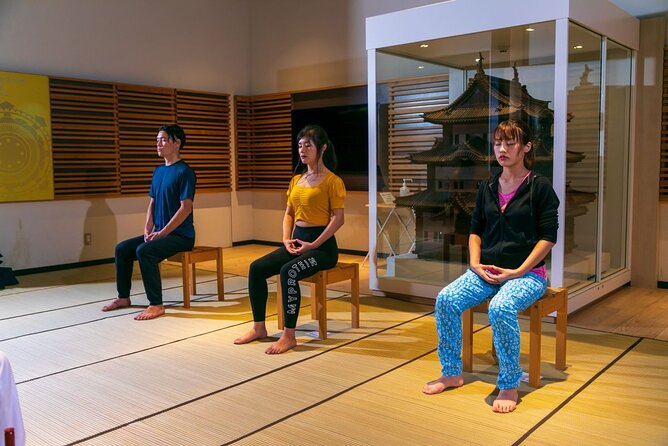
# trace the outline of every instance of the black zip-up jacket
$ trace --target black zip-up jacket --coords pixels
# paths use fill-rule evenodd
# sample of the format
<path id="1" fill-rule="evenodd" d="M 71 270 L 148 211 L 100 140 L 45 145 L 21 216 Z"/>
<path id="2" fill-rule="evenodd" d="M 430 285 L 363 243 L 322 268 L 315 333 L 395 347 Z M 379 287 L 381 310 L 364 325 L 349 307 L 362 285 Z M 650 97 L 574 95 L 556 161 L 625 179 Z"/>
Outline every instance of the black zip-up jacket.
<path id="1" fill-rule="evenodd" d="M 511 269 L 519 267 L 527 258 L 540 239 L 555 243 L 557 239 L 559 201 L 548 178 L 532 171 L 519 187 L 514 197 L 508 202 L 504 212 L 501 212 L 498 195 L 500 173 L 482 182 L 478 190 L 475 209 L 472 216 L 470 232 L 481 237 L 481 263 Z M 535 266 L 544 265 L 543 260 Z"/>

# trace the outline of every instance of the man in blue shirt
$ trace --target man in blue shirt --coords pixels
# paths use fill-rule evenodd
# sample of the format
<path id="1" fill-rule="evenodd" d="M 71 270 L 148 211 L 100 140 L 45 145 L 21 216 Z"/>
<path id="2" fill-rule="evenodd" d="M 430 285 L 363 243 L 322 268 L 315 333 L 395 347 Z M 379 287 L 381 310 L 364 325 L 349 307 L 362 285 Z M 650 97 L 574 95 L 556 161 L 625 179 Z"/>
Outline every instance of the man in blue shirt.
<path id="1" fill-rule="evenodd" d="M 195 193 L 196 179 L 193 169 L 184 161 L 180 159 L 180 152 L 186 142 L 186 135 L 181 127 L 175 124 L 160 127 L 156 138 L 158 155 L 164 158 L 164 165 L 157 166 L 154 171 L 149 195 L 150 199 L 147 212 L 144 234 L 121 242 L 116 247 L 115 254 L 116 276 L 118 297 L 109 304 L 103 307 L 102 312 L 130 306 L 130 291 L 134 260 L 138 260 L 144 286 L 150 305 L 133 319 L 138 320 L 147 320 L 156 318 L 165 313 L 162 297 L 162 290 L 159 266 L 161 261 L 179 252 L 191 250 L 194 246 L 195 236 L 193 221 L 193 202 Z"/>

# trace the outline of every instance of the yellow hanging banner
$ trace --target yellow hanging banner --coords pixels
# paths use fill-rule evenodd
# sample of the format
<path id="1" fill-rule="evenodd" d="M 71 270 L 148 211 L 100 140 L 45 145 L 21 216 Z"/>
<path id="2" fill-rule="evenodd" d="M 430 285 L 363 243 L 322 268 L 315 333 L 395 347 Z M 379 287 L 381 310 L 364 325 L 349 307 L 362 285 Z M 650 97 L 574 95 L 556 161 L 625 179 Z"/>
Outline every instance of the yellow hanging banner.
<path id="1" fill-rule="evenodd" d="M 51 128 L 49 90 L 49 81 L 47 76 L 23 74 L 0 71 L 0 202 L 8 202 L 46 200 L 53 200 L 54 194 Z"/>

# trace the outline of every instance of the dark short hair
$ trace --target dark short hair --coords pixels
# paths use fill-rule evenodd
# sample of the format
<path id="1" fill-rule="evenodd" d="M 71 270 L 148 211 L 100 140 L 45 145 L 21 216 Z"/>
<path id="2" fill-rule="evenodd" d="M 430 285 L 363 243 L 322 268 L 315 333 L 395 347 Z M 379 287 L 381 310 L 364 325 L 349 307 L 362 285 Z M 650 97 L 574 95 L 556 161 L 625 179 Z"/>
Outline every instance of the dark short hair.
<path id="1" fill-rule="evenodd" d="M 186 136 L 184 131 L 180 125 L 176 124 L 171 124 L 169 125 L 164 125 L 159 128 L 157 132 L 164 131 L 167 135 L 169 140 L 174 142 L 178 139 L 181 143 L 179 149 L 183 149 L 186 143 Z"/>

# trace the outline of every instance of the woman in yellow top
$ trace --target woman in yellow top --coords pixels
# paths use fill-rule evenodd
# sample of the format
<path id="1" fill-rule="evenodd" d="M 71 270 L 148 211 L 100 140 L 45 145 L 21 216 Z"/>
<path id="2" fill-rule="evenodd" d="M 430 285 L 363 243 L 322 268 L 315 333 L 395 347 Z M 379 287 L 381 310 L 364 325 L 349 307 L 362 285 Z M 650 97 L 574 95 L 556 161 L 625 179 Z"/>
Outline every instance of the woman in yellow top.
<path id="1" fill-rule="evenodd" d="M 266 279 L 279 273 L 281 282 L 285 328 L 282 336 L 264 352 L 268 354 L 282 353 L 296 346 L 295 332 L 301 297 L 299 281 L 320 271 L 334 267 L 338 259 L 338 249 L 334 233 L 344 224 L 344 203 L 346 192 L 343 180 L 332 172 L 336 167 L 336 157 L 333 145 L 323 128 L 315 125 L 309 125 L 300 131 L 297 137 L 299 161 L 287 192 L 287 206 L 283 221 L 283 246 L 253 262 L 249 270 L 249 291 L 254 321 L 252 329 L 235 340 L 235 344 L 242 344 L 266 337 L 265 313 L 268 291 Z"/>

